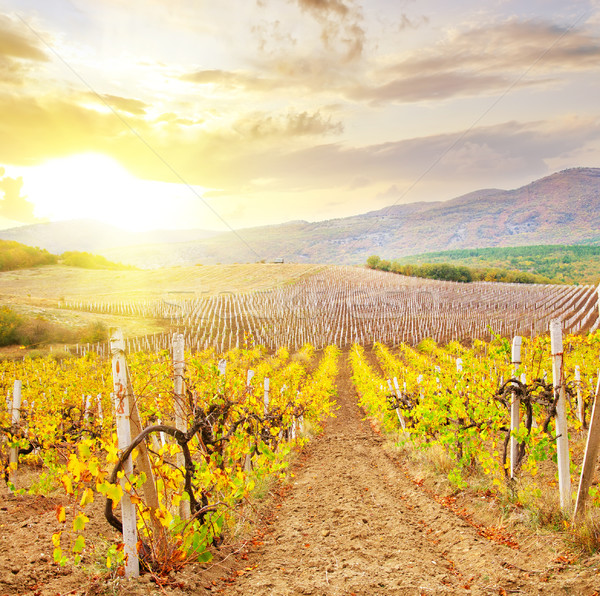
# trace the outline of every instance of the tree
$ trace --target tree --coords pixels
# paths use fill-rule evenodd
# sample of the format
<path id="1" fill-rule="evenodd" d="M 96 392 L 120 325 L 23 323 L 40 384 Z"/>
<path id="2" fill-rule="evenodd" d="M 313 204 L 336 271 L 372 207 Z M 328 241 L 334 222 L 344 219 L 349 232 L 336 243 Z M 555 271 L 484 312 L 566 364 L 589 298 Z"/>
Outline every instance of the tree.
<path id="1" fill-rule="evenodd" d="M 379 268 L 380 258 L 380 257 L 376 255 L 372 255 L 367 258 L 367 262 L 366 263 L 368 268 L 375 269 Z"/>

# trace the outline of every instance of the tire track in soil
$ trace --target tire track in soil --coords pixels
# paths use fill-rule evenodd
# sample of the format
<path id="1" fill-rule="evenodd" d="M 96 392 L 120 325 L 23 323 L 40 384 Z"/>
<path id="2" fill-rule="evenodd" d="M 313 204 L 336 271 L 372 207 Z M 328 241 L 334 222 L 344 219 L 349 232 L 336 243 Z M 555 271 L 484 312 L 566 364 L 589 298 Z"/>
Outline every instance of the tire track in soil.
<path id="1" fill-rule="evenodd" d="M 383 450 L 383 440 L 375 434 L 357 406 L 347 356 L 346 352 L 341 356 L 338 380 L 337 417 L 326 424 L 325 431 L 313 440 L 303 457 L 304 464 L 295 466 L 295 482 L 289 494 L 282 502 L 264 538 L 264 546 L 250 553 L 237 579 L 218 592 L 227 595 L 352 595 L 514 594 L 593 593 L 575 579 L 564 578 L 558 583 L 545 577 L 553 566 L 544 564 L 535 549 L 514 549 L 483 538 L 474 527 L 437 502 L 411 481 Z"/>

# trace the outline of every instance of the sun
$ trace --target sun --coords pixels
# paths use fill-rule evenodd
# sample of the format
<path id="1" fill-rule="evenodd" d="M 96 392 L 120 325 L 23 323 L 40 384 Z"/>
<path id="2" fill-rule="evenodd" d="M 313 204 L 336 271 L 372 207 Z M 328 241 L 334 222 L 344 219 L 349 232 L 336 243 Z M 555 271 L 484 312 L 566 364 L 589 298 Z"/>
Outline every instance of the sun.
<path id="1" fill-rule="evenodd" d="M 36 206 L 36 214 L 51 220 L 94 219 L 128 228 L 136 218 L 135 207 L 135 193 L 136 179 L 114 159 L 100 153 L 85 153 L 51 160 L 33 168 L 24 177 L 24 190 L 28 197 Z"/>
<path id="2" fill-rule="evenodd" d="M 192 227 L 198 216 L 198 198 L 206 189 L 202 187 L 193 187 L 197 194 L 184 185 L 139 179 L 134 176 L 115 159 L 100 153 L 81 153 L 62 158 L 52 159 L 40 165 L 24 169 L 19 173 L 23 179 L 23 193 L 35 206 L 35 215 L 54 221 L 82 219 L 91 219 L 103 222 L 128 230 L 137 231 L 165 228 Z"/>

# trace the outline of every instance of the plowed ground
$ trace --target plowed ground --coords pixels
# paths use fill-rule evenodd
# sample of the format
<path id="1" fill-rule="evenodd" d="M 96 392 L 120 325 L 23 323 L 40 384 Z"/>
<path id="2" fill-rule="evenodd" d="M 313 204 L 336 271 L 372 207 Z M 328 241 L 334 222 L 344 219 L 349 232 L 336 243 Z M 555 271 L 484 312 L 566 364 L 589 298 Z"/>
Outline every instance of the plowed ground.
<path id="1" fill-rule="evenodd" d="M 358 408 L 346 356 L 342 356 L 338 380 L 337 414 L 294 462 L 292 483 L 272 491 L 272 498 L 264 505 L 260 521 L 251 538 L 220 546 L 211 564 L 189 566 L 176 576 L 176 584 L 159 588 L 146 573 L 140 580 L 107 582 L 98 570 L 95 578 L 77 569 L 57 569 L 51 562 L 50 536 L 56 530 L 55 501 L 44 497 L 9 497 L 3 488 L 4 503 L 0 510 L 0 593 L 51 596 L 58 594 L 220 594 L 225 596 L 360 595 L 425 595 L 448 594 L 482 595 L 531 594 L 572 594 L 589 596 L 600 593 L 599 556 L 574 562 L 561 539 L 550 534 L 541 537 L 528 528 L 512 534 L 498 527 L 498 516 L 482 516 L 482 511 L 495 509 L 492 497 L 467 492 L 455 497 L 440 497 L 411 475 L 411 471 L 372 428 Z M 98 499 L 98 510 L 91 521 L 99 540 L 116 538 L 106 527 Z"/>
<path id="2" fill-rule="evenodd" d="M 477 521 L 452 498 L 438 498 L 405 473 L 401 464 L 383 448 L 383 441 L 373 430 L 357 407 L 347 364 L 343 363 L 339 376 L 337 417 L 329 422 L 324 433 L 312 442 L 296 469 L 293 489 L 280 505 L 261 546 L 248 557 L 235 580 L 222 592 L 227 595 L 352 595 L 518 594 L 593 594 L 600 585 L 595 568 L 565 565 L 560 543 L 525 534 L 516 537 Z"/>

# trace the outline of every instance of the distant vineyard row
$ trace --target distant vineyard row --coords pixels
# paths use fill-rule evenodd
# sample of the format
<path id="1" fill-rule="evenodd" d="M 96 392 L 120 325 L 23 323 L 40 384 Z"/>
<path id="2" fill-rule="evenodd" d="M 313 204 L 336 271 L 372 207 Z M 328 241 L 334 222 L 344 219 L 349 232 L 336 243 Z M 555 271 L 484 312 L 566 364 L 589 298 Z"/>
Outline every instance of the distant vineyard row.
<path id="1" fill-rule="evenodd" d="M 489 339 L 493 334 L 535 336 L 546 332 L 551 319 L 561 319 L 565 332 L 576 333 L 598 327 L 598 296 L 594 286 L 535 285 L 478 283 L 466 284 L 418 279 L 366 269 L 331 266 L 274 289 L 247 293 L 229 292 L 187 300 L 155 300 L 128 302 L 86 301 L 60 303 L 63 308 L 119 315 L 126 315 L 167 320 L 172 328 L 184 333 L 187 345 L 197 349 L 213 348 L 223 351 L 243 345 L 249 341 L 275 349 L 282 345 L 296 350 L 307 342 L 318 348 L 328 345 L 347 346 L 351 344 L 398 343 L 403 342 L 414 345 L 429 337 L 440 343 L 455 340 Z M 170 332 L 129 340 L 128 350 L 159 350 L 170 346 Z"/>

